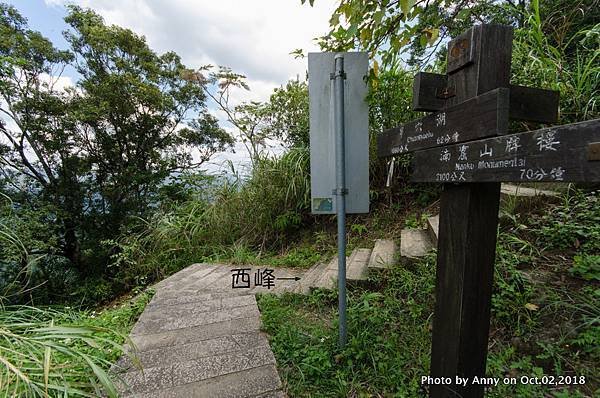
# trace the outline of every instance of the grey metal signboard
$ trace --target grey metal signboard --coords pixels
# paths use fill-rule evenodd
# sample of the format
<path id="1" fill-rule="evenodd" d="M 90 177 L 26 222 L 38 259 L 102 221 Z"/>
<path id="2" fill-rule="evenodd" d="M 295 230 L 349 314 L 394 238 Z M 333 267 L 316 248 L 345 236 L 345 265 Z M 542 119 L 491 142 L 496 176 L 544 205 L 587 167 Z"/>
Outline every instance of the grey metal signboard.
<path id="1" fill-rule="evenodd" d="M 334 71 L 335 58 L 336 54 L 342 54 L 344 59 L 344 70 L 346 77 L 344 82 L 345 168 L 345 184 L 347 189 L 346 202 L 346 213 L 367 213 L 369 209 L 369 152 L 367 88 L 368 58 L 367 54 L 362 52 L 350 52 L 340 53 L 308 53 L 309 93 L 311 189 L 311 206 L 313 214 L 336 214 L 336 196 L 334 192 L 336 185 L 336 172 L 334 118 L 334 95 L 332 75 Z"/>

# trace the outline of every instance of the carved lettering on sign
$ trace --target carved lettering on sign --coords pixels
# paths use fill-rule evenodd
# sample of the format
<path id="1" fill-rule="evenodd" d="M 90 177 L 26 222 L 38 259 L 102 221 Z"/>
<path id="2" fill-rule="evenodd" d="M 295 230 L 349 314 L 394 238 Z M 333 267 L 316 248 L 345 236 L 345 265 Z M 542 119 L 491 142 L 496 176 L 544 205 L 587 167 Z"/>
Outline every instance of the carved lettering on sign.
<path id="1" fill-rule="evenodd" d="M 464 176 L 466 181 L 526 181 L 530 182 L 545 181 L 591 181 L 600 178 L 600 167 L 595 166 L 595 162 L 588 160 L 587 148 L 590 142 L 598 142 L 600 138 L 600 119 L 571 125 L 561 126 L 534 131 L 479 140 L 416 152 L 414 159 L 412 181 L 427 181 L 460 182 Z"/>
<path id="2" fill-rule="evenodd" d="M 556 140 L 556 132 L 552 130 L 547 131 L 541 134 L 537 137 L 537 143 L 540 151 L 546 151 L 550 150 L 555 151 L 558 149 L 555 146 L 560 144 L 560 141 Z"/>
<path id="3" fill-rule="evenodd" d="M 436 127 L 443 126 L 445 126 L 446 122 L 446 116 L 445 112 L 442 112 L 436 115 Z"/>
<path id="4" fill-rule="evenodd" d="M 440 160 L 446 162 L 450 161 L 451 155 L 450 151 L 446 148 L 445 148 L 441 150 Z"/>
<path id="5" fill-rule="evenodd" d="M 505 152 L 508 153 L 515 152 L 519 149 L 521 145 L 519 143 L 520 139 L 518 136 L 514 137 L 507 138 Z"/>
<path id="6" fill-rule="evenodd" d="M 378 155 L 384 157 L 406 152 L 472 140 L 489 136 L 504 134 L 506 126 L 504 122 L 508 117 L 509 91 L 505 88 L 500 88 L 485 93 L 460 105 L 448 108 L 441 112 L 429 115 L 420 119 L 383 132 L 378 138 Z"/>
<path id="7" fill-rule="evenodd" d="M 480 150 L 480 155 L 478 156 L 482 157 L 487 156 L 491 157 L 493 154 L 493 149 L 490 147 L 489 149 L 486 143 L 484 148 Z"/>
<path id="8" fill-rule="evenodd" d="M 425 140 L 433 137 L 434 136 L 433 133 L 432 133 L 428 131 L 428 132 L 414 136 L 407 137 L 407 142 L 410 143 Z"/>
<path id="9" fill-rule="evenodd" d="M 459 154 L 458 160 L 466 161 L 468 158 L 467 153 L 468 145 L 461 145 L 459 148 L 460 153 Z"/>

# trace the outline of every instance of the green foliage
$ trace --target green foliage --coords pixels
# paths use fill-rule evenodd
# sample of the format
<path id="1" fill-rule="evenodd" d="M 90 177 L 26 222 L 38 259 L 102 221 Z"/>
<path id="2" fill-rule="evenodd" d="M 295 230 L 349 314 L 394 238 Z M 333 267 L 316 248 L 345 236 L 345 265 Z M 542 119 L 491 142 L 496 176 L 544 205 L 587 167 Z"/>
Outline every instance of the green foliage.
<path id="1" fill-rule="evenodd" d="M 579 315 L 582 321 L 578 328 L 573 331 L 568 337 L 568 342 L 587 353 L 597 360 L 600 359 L 600 304 L 600 289 L 593 286 L 588 286 L 583 289 L 582 293 L 574 298 L 576 299 L 566 305 L 574 312 Z"/>
<path id="2" fill-rule="evenodd" d="M 66 308 L 62 310 L 24 306 L 9 306 L 0 311 L 0 361 L 3 365 L 0 369 L 3 391 L 7 396 L 30 397 L 65 396 L 82 396 L 87 397 L 104 396 L 117 397 L 116 388 L 107 371 L 115 360 L 122 354 L 122 345 L 129 330 L 151 297 L 151 293 L 144 293 L 133 302 L 123 305 L 116 309 L 104 311 L 98 314 L 94 312 L 79 312 Z"/>
<path id="3" fill-rule="evenodd" d="M 289 80 L 285 86 L 275 89 L 266 106 L 265 132 L 271 137 L 277 138 L 281 140 L 289 146 L 300 147 L 309 147 L 309 107 L 308 86 L 305 81 L 293 80 Z"/>
<path id="4" fill-rule="evenodd" d="M 560 91 L 560 123 L 567 123 L 597 118 L 600 114 L 598 107 L 600 92 L 598 85 L 600 78 L 600 26 L 597 22 L 598 8 L 593 1 L 580 0 L 573 2 L 557 2 L 556 7 L 549 7 L 546 3 L 535 0 L 526 14 L 525 27 L 515 31 L 512 64 L 514 83 L 552 89 Z M 597 15 L 594 22 L 593 15 Z"/>
<path id="5" fill-rule="evenodd" d="M 17 307 L 7 308 L 1 313 L 2 337 L 0 360 L 3 364 L 2 381 L 7 387 L 6 392 L 13 396 L 41 396 L 53 395 L 65 392 L 71 395 L 92 396 L 84 393 L 85 389 L 100 393 L 99 385 L 103 387 L 112 398 L 117 396 L 116 389 L 102 368 L 102 358 L 91 358 L 81 351 L 70 347 L 72 341 L 76 343 L 94 344 L 97 338 L 93 334 L 104 330 L 95 329 L 55 326 L 53 320 L 58 314 L 29 307 Z M 81 381 L 86 379 L 90 372 L 85 370 L 86 365 L 91 371 L 97 380 L 81 385 Z M 67 361 L 71 362 L 69 372 L 64 372 L 60 365 Z"/>
<path id="6" fill-rule="evenodd" d="M 400 124 L 407 122 L 419 116 L 421 114 L 412 110 L 412 88 L 413 74 L 409 71 L 405 70 L 398 65 L 393 65 L 378 73 L 377 80 L 374 80 L 370 86 L 368 97 L 370 126 L 372 130 L 378 133 L 388 129 L 396 127 Z"/>
<path id="7" fill-rule="evenodd" d="M 167 211 L 158 213 L 145 224 L 139 233 L 129 233 L 116 243 L 113 266 L 119 282 L 128 287 L 134 286 L 143 279 L 147 282 L 176 271 L 189 264 L 207 259 L 234 258 L 238 261 L 256 262 L 256 252 L 265 252 L 272 248 L 285 247 L 289 238 L 299 230 L 308 214 L 309 206 L 309 157 L 307 148 L 294 148 L 279 158 L 259 157 L 255 162 L 251 176 L 244 180 L 240 175 L 234 180 L 225 180 L 213 187 L 208 195 L 209 199 L 204 195 Z"/>
<path id="8" fill-rule="evenodd" d="M 335 292 L 316 290 L 307 297 L 287 294 L 280 297 L 262 295 L 259 299 L 264 328 L 271 336 L 270 343 L 277 359 L 280 371 L 287 383 L 287 391 L 290 396 L 325 396 L 329 397 L 383 395 L 414 396 L 420 394 L 419 375 L 427 373 L 429 345 L 429 326 L 433 302 L 432 297 L 434 275 L 431 269 L 435 259 L 431 258 L 412 269 L 396 268 L 375 283 L 387 283 L 381 293 L 350 291 L 348 306 L 348 322 L 349 340 L 345 349 L 339 351 L 337 344 L 336 306 L 337 302 Z"/>
<path id="9" fill-rule="evenodd" d="M 272 244 L 282 243 L 286 236 L 300 226 L 299 222 L 309 208 L 309 161 L 308 150 L 303 147 L 289 151 L 279 158 L 273 157 L 262 157 L 254 166 L 251 177 L 245 181 L 240 177 L 233 183 L 222 187 L 216 194 L 214 204 L 205 210 L 203 222 L 205 239 L 218 244 L 232 243 L 240 240 L 248 244 L 261 246 L 268 242 Z"/>
<path id="10" fill-rule="evenodd" d="M 358 235 L 362 235 L 363 234 L 367 231 L 367 227 L 363 224 L 351 224 L 350 226 L 350 230 Z"/>
<path id="11" fill-rule="evenodd" d="M 73 283 L 77 276 L 68 260 L 59 254 L 55 248 L 58 240 L 58 231 L 52 223 L 53 217 L 53 208 L 48 206 L 33 210 L 26 208 L 17 208 L 14 202 L 0 192 L 0 302 L 17 302 L 27 293 L 48 302 L 52 302 L 58 292 L 65 291 L 68 284 Z M 32 294 L 29 290 L 36 287 Z"/>
<path id="12" fill-rule="evenodd" d="M 570 271 L 573 275 L 578 276 L 586 280 L 593 280 L 600 281 L 600 255 L 594 255 L 583 253 L 574 257 L 574 264 Z"/>
<path id="13" fill-rule="evenodd" d="M 409 213 L 406 218 L 404 222 L 404 226 L 407 228 L 412 229 L 421 229 L 425 227 L 427 223 L 427 219 L 429 215 L 426 213 L 416 214 L 418 213 Z"/>
<path id="14" fill-rule="evenodd" d="M 538 245 L 549 250 L 577 249 L 583 252 L 594 254 L 600 253 L 600 192 L 596 191 L 586 194 L 581 191 L 574 191 L 566 194 L 562 203 L 548 208 L 547 213 L 534 221 L 534 231 L 537 237 Z"/>
<path id="15" fill-rule="evenodd" d="M 389 1 L 359 0 L 342 0 L 333 12 L 329 21 L 330 30 L 326 35 L 319 37 L 319 43 L 323 49 L 331 51 L 346 51 L 352 49 L 360 49 L 368 52 L 373 60 L 378 54 L 386 65 L 395 64 L 406 51 L 410 50 L 412 57 L 411 63 L 420 63 L 425 64 L 435 55 L 439 45 L 449 36 L 454 36 L 477 22 L 502 23 L 511 23 L 518 21 L 524 2 L 517 5 L 512 2 L 504 3 L 490 0 L 471 2 L 451 0 L 419 1 L 411 0 Z M 425 55 L 427 49 L 431 50 Z"/>
<path id="16" fill-rule="evenodd" d="M 492 300 L 492 310 L 497 322 L 514 330 L 514 335 L 521 335 L 531 331 L 535 324 L 531 311 L 528 307 L 534 300 L 534 289 L 532 284 L 519 269 L 533 261 L 534 257 L 528 254 L 517 237 L 511 233 L 505 233 L 499 235 L 496 251 L 495 281 L 494 294 Z"/>
<path id="17" fill-rule="evenodd" d="M 152 291 L 144 292 L 130 302 L 99 313 L 92 311 L 76 311 L 69 308 L 39 308 L 22 305 L 4 305 L 22 293 L 30 293 L 40 288 L 31 282 L 52 281 L 52 276 L 44 275 L 46 279 L 35 277 L 36 269 L 43 258 L 30 255 L 24 244 L 4 223 L 0 223 L 0 247 L 3 261 L 0 265 L 0 276 L 3 280 L 0 289 L 0 375 L 4 395 L 17 397 L 80 396 L 117 396 L 116 388 L 107 373 L 111 365 L 122 353 L 122 345 L 131 327 L 152 296 Z M 16 273 L 13 279 L 7 278 L 14 269 Z M 11 259 L 16 260 L 14 264 L 8 263 Z"/>
<path id="18" fill-rule="evenodd" d="M 103 272 L 107 255 L 97 242 L 113 238 L 135 217 L 146 216 L 157 206 L 161 186 L 169 183 L 168 177 L 173 173 L 196 168 L 217 151 L 234 142 L 205 108 L 204 85 L 184 79 L 187 70 L 175 53 L 157 54 L 150 49 L 143 38 L 126 29 L 108 25 L 93 11 L 71 6 L 65 20 L 70 28 L 65 34 L 70 49 L 61 52 L 39 33 L 31 30 L 15 8 L 2 4 L 0 8 L 0 29 L 3 39 L 0 45 L 0 80 L 1 110 L 0 133 L 3 142 L 0 154 L 2 169 L 0 184 L 15 202 L 14 206 L 31 231 L 15 231 L 30 251 L 38 251 L 45 255 L 65 257 L 82 276 Z M 73 66 L 81 76 L 77 86 L 59 90 L 56 85 L 57 78 L 66 66 Z M 200 161 L 193 161 L 191 147 L 199 151 Z M 37 232 L 34 225 L 46 222 Z"/>

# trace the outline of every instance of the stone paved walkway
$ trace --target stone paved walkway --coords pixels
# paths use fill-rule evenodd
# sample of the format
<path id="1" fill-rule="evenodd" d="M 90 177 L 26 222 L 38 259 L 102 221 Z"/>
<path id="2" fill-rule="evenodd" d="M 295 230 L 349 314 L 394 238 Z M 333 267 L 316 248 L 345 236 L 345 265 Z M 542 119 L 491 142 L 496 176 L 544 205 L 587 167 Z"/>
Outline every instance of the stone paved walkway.
<path id="1" fill-rule="evenodd" d="M 254 273 L 258 267 L 250 267 L 251 289 L 232 289 L 232 270 L 241 266 L 206 264 L 195 264 L 156 284 L 156 295 L 148 305 L 133 329 L 130 336 L 137 350 L 138 364 L 133 364 L 127 356 L 118 361 L 118 385 L 123 397 L 208 397 L 212 398 L 259 397 L 285 397 L 276 368 L 276 362 L 265 335 L 260 330 L 260 315 L 254 294 L 258 292 L 280 292 L 299 288 L 296 280 L 275 280 L 275 288 L 254 287 Z M 291 278 L 303 275 L 304 271 L 276 268 L 274 276 Z"/>

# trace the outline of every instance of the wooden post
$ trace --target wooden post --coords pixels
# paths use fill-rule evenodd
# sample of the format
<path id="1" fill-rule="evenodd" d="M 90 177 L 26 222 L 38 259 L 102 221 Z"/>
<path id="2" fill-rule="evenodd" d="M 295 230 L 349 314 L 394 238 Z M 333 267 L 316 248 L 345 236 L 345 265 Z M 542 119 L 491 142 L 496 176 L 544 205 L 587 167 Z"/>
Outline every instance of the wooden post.
<path id="1" fill-rule="evenodd" d="M 384 157 L 414 151 L 412 182 L 446 182 L 441 198 L 436 279 L 436 299 L 432 340 L 431 373 L 426 384 L 430 386 L 430 397 L 483 397 L 484 383 L 473 379 L 485 377 L 500 192 L 500 181 L 530 182 L 553 181 L 598 181 L 600 177 L 600 119 L 507 135 L 508 118 L 549 123 L 556 122 L 559 96 L 558 92 L 509 84 L 512 42 L 512 29 L 506 26 L 482 25 L 473 28 L 448 44 L 447 76 L 420 72 L 416 77 L 413 93 L 413 108 L 436 113 L 386 131 L 378 137 L 378 155 Z"/>
<path id="2" fill-rule="evenodd" d="M 484 386 L 469 383 L 465 386 L 455 384 L 456 376 L 471 379 L 485 375 L 498 217 L 500 194 L 500 183 L 445 184 L 440 206 L 440 223 L 436 277 L 436 298 L 432 344 L 431 377 L 451 378 L 453 385 L 430 385 L 430 397 L 483 397 Z M 448 85 L 443 94 L 447 97 L 444 106 L 448 107 L 500 87 L 509 88 L 512 41 L 512 28 L 498 25 L 481 25 L 473 28 L 450 42 L 448 48 Z"/>

